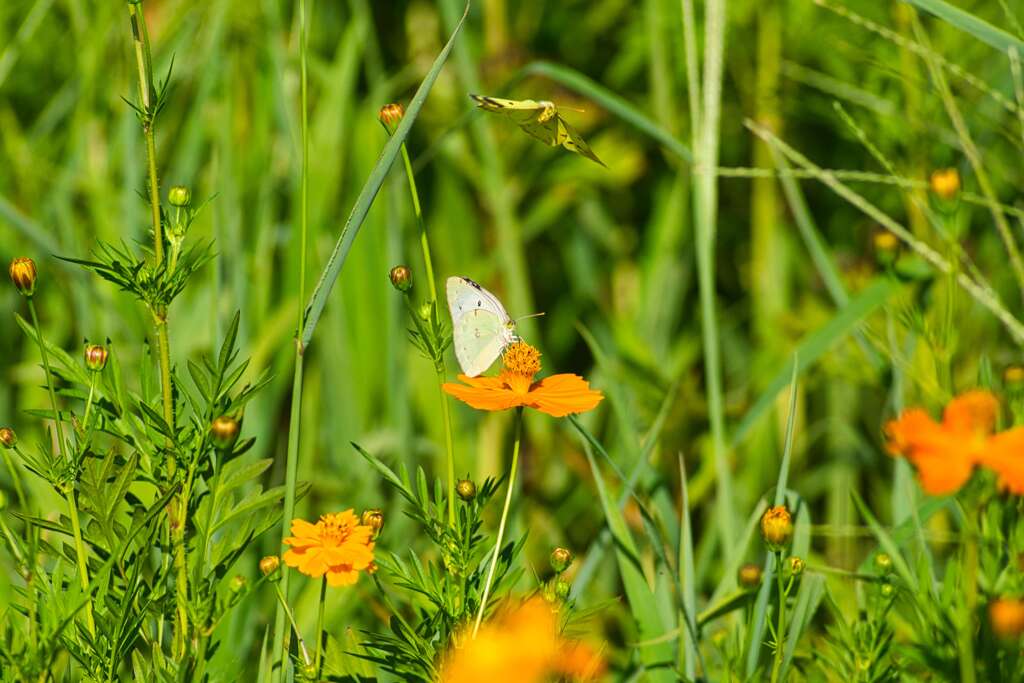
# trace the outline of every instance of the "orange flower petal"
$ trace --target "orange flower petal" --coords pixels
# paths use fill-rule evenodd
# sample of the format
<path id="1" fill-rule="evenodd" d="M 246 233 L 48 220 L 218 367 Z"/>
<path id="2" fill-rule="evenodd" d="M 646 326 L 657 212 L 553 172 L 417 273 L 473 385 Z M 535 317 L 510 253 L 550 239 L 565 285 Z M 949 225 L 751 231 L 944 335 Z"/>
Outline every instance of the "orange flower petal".
<path id="1" fill-rule="evenodd" d="M 581 377 L 573 374 L 557 374 L 543 379 L 534 385 L 528 394 L 527 405 L 555 417 L 562 417 L 570 414 L 583 412 L 593 409 L 603 398 L 603 393 L 589 388 L 589 383 Z"/>
<path id="2" fill-rule="evenodd" d="M 524 405 L 524 396 L 517 394 L 506 388 L 498 378 L 469 378 L 460 374 L 460 379 L 466 382 L 471 386 L 454 383 L 446 383 L 442 385 L 443 390 L 451 395 L 477 409 L 491 411 L 499 411 L 522 405 Z"/>
<path id="3" fill-rule="evenodd" d="M 890 421 L 886 426 L 884 431 L 888 438 L 887 449 L 892 455 L 905 455 L 925 441 L 941 440 L 943 435 L 941 426 L 922 409 L 912 409 L 903 412 L 897 420 Z"/>
<path id="4" fill-rule="evenodd" d="M 943 416 L 943 426 L 952 431 L 963 434 L 989 434 L 993 431 L 999 407 L 998 400 L 990 392 L 979 390 L 966 392 L 955 398 L 946 406 Z"/>
<path id="5" fill-rule="evenodd" d="M 930 449 L 918 448 L 908 457 L 917 469 L 922 488 L 931 495 L 946 495 L 954 493 L 962 487 L 971 476 L 975 464 L 973 458 L 968 457 L 958 444 L 953 443 L 944 448 Z"/>
<path id="6" fill-rule="evenodd" d="M 314 539 L 319 539 L 319 530 L 316 525 L 302 519 L 296 519 L 291 522 L 291 529 L 293 536 L 298 537 Z"/>
<path id="7" fill-rule="evenodd" d="M 980 457 L 980 462 L 997 473 L 999 477 L 999 486 L 1016 495 L 1024 495 L 1024 427 L 1018 427 L 996 435 L 989 440 L 988 447 Z"/>
<path id="8" fill-rule="evenodd" d="M 336 567 L 332 567 L 327 574 L 327 582 L 329 586 L 337 587 L 353 585 L 357 582 L 359 574 L 349 566 L 343 565 Z"/>

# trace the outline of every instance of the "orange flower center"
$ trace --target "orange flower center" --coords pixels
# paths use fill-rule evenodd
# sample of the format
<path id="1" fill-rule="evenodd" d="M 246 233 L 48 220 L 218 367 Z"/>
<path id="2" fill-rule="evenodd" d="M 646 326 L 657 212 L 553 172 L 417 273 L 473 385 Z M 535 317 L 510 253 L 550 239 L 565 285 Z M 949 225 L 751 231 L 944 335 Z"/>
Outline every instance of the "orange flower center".
<path id="1" fill-rule="evenodd" d="M 325 514 L 320 517 L 319 526 L 320 537 L 323 542 L 332 543 L 336 545 L 340 545 L 349 537 L 352 528 L 349 524 L 341 519 L 340 515 L 332 514 Z"/>
<path id="2" fill-rule="evenodd" d="M 537 349 L 525 342 L 519 341 L 507 347 L 503 355 L 503 363 L 506 370 L 510 373 L 531 378 L 541 370 L 540 353 Z"/>

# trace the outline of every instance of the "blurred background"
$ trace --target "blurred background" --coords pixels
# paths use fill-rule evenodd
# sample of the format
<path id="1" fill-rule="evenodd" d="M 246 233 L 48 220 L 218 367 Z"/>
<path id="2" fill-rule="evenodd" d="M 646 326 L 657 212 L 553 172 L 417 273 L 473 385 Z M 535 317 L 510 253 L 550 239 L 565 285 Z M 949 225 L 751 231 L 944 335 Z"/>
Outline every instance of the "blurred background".
<path id="1" fill-rule="evenodd" d="M 650 448 L 639 488 L 671 531 L 679 500 L 678 454 L 685 459 L 702 582 L 717 585 L 722 569 L 711 522 L 714 492 L 694 244 L 692 165 L 647 134 L 653 125 L 688 149 L 692 139 L 681 3 L 676 0 L 479 0 L 409 139 L 439 278 L 465 274 L 498 294 L 513 317 L 544 311 L 521 325 L 521 333 L 544 352 L 545 372 L 584 373 L 609 399 L 584 420 L 627 474 Z M 851 186 L 926 241 L 936 241 L 923 212 L 932 169 L 959 168 L 966 190 L 977 190 L 962 144 L 914 46 L 911 4 L 857 0 L 736 0 L 728 4 L 715 277 L 735 513 L 742 521 L 777 480 L 793 350 L 803 352 L 791 487 L 802 494 L 815 524 L 811 550 L 819 560 L 853 569 L 862 558 L 849 491 L 858 490 L 888 519 L 893 463 L 881 448 L 880 425 L 903 403 L 938 404 L 949 390 L 973 387 L 980 374 L 1019 360 L 1019 349 L 991 314 L 960 296 L 950 385 L 940 380 L 935 348 L 902 346 L 906 329 L 928 330 L 944 285 L 910 258 L 895 279 L 878 263 L 875 222 L 813 179 L 792 184 L 808 211 L 801 225 L 769 151 L 743 124 L 747 117 L 766 126 L 822 167 L 878 174 Z M 172 357 L 177 365 L 215 349 L 234 311 L 241 311 L 240 346 L 252 359 L 249 376 L 269 368 L 275 380 L 246 410 L 242 435 L 258 438 L 253 457 L 276 457 L 267 483 L 283 482 L 297 299 L 297 203 L 300 166 L 297 19 L 293 3 L 276 0 L 145 0 L 157 74 L 170 74 L 169 99 L 156 124 L 161 185 L 188 184 L 199 201 L 211 197 L 188 239 L 213 239 L 217 255 L 170 309 Z M 111 339 L 123 366 L 153 364 L 142 343 L 152 331 L 147 313 L 127 295 L 56 256 L 88 257 L 98 241 L 147 241 L 143 140 L 132 108 L 137 91 L 125 3 L 66 0 L 10 0 L 0 5 L 0 260 L 29 255 L 39 264 L 41 317 L 50 339 L 75 354 L 83 339 Z M 390 510 L 382 547 L 398 551 L 418 542 L 397 501 L 349 444 L 356 442 L 385 460 L 442 473 L 443 442 L 433 369 L 408 342 L 406 311 L 386 278 L 391 265 L 409 263 L 423 298 L 422 265 L 405 177 L 395 168 L 370 211 L 307 354 L 299 477 L 314 483 L 299 514 L 373 506 Z M 387 136 L 376 117 L 386 102 L 407 103 L 462 11 L 459 1 L 322 0 L 311 3 L 309 293 Z M 542 577 L 551 546 L 577 549 L 588 578 L 578 593 L 581 605 L 605 608 L 592 628 L 615 642 L 629 641 L 621 589 L 612 553 L 589 556 L 604 522 L 578 435 L 567 424 L 531 414 L 514 529 L 529 532 L 526 558 Z M 949 81 L 1001 202 L 1017 203 L 1022 145 L 1009 62 L 997 50 L 921 14 L 934 53 L 953 65 Z M 23 412 L 44 402 L 36 351 L 12 320 L 24 305 L 12 287 L 0 287 L 0 419 L 30 441 L 43 438 L 38 421 Z M 474 110 L 469 93 L 553 100 L 609 168 L 527 137 L 510 121 Z M 458 470 L 479 480 L 506 468 L 509 415 L 476 413 L 459 404 L 455 410 Z M 948 225 L 1014 312 L 1021 308 L 988 210 L 964 200 Z M 348 599 L 331 600 L 330 624 L 381 628 L 371 584 L 363 582 Z M 229 629 L 253 649 L 273 609 L 270 595 L 239 610 Z M 647 122 L 640 128 L 569 83 L 562 68 L 594 81 Z M 959 5 L 1010 31 L 1020 30 L 998 3 L 966 0 Z M 312 622 L 317 586 L 300 578 L 299 613 Z M 254 575 L 255 557 L 279 550 L 276 528 L 238 569 Z M 845 304 L 879 281 L 886 287 L 854 313 Z M 11 589 L 12 576 L 0 571 L 0 596 Z"/>

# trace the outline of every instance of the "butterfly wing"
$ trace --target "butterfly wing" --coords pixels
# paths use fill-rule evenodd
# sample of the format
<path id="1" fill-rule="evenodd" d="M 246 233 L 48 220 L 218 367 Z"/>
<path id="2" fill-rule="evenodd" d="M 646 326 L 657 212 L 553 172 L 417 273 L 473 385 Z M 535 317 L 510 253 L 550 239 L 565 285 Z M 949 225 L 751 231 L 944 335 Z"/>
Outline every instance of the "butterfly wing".
<path id="1" fill-rule="evenodd" d="M 456 357 L 464 374 L 474 377 L 486 371 L 500 355 L 507 344 L 506 337 L 508 327 L 495 312 L 482 308 L 467 311 L 453 326 L 453 345 Z"/>
<path id="2" fill-rule="evenodd" d="M 606 164 L 600 160 L 576 129 L 569 124 L 560 116 L 556 115 L 558 130 L 558 135 L 557 142 L 552 144 L 561 144 L 564 148 L 577 153 L 607 168 Z"/>
<path id="3" fill-rule="evenodd" d="M 464 373 L 470 376 L 476 376 L 484 372 L 494 361 L 508 344 L 515 340 L 514 325 L 500 301 L 491 293 L 469 278 L 453 276 L 447 279 L 446 286 L 449 308 L 453 323 L 453 345 L 457 359 Z"/>
<path id="4" fill-rule="evenodd" d="M 470 97 L 476 102 L 478 107 L 486 111 L 504 114 L 533 136 L 549 144 L 555 144 L 543 138 L 538 136 L 526 128 L 527 125 L 540 124 L 553 124 L 554 112 L 554 106 L 549 102 L 540 102 L 533 100 L 515 100 L 470 94 Z M 554 125 L 548 126 L 544 125 L 554 131 Z"/>

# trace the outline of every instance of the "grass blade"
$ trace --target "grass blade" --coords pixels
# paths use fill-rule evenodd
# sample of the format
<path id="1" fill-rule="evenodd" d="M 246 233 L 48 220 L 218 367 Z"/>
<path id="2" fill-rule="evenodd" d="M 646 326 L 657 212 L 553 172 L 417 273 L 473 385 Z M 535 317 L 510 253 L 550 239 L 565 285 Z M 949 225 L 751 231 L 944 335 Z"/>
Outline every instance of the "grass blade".
<path id="1" fill-rule="evenodd" d="M 406 109 L 405 115 L 383 149 L 378 160 L 366 181 L 343 228 L 332 253 L 311 296 L 305 315 L 305 322 L 300 340 L 300 346 L 303 350 L 308 346 L 326 304 L 327 299 L 339 275 L 356 236 L 366 217 L 374 200 L 411 129 L 425 101 L 452 49 L 464 23 L 471 3 L 467 0 L 462 16 L 456 25 L 448 41 L 435 59 L 430 69 Z"/>
<path id="2" fill-rule="evenodd" d="M 945 21 L 951 25 L 971 35 L 1001 52 L 1005 52 L 1012 47 L 1016 48 L 1018 52 L 1024 51 L 1024 42 L 980 18 L 942 0 L 905 0 L 921 9 Z"/>

